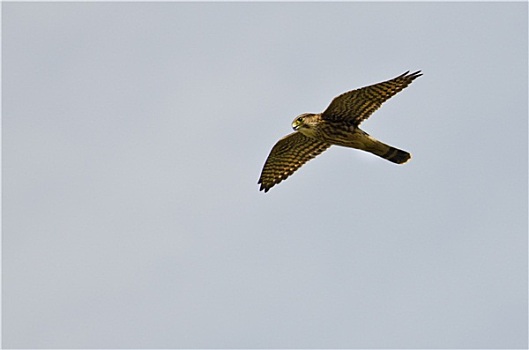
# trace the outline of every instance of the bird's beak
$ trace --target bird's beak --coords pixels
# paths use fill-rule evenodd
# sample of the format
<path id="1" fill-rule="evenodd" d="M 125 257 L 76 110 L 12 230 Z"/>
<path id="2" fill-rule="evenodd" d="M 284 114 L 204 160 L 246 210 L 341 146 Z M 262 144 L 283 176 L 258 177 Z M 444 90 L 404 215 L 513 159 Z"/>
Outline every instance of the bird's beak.
<path id="1" fill-rule="evenodd" d="M 292 128 L 297 131 L 300 127 L 300 126 L 299 122 L 295 121 L 292 123 Z"/>

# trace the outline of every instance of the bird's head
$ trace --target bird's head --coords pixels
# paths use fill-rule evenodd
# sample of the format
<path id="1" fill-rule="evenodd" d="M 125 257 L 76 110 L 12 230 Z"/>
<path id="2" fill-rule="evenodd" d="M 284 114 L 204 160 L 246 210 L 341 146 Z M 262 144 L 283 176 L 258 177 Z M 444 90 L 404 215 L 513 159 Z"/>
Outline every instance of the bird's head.
<path id="1" fill-rule="evenodd" d="M 314 137 L 316 130 L 316 126 L 318 122 L 318 115 L 313 114 L 309 113 L 304 113 L 295 118 L 292 124 L 292 128 L 295 130 L 300 132 L 309 137 Z"/>
<path id="2" fill-rule="evenodd" d="M 313 115 L 309 113 L 304 113 L 295 118 L 291 125 L 293 129 L 297 131 L 301 129 L 302 128 L 309 128 L 311 127 L 310 122 L 310 117 Z"/>

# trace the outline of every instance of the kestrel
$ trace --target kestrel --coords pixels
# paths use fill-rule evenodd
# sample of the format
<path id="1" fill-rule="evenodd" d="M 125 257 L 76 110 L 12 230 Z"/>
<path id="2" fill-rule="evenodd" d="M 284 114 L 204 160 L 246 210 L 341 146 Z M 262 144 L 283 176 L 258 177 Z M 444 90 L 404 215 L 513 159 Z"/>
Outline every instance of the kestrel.
<path id="1" fill-rule="evenodd" d="M 422 75 L 420 71 L 409 74 L 409 71 L 399 76 L 387 81 L 346 92 L 334 98 L 325 111 L 318 114 L 305 113 L 298 116 L 291 124 L 295 131 L 279 140 L 272 149 L 264 165 L 259 181 L 260 189 L 266 192 L 275 185 L 286 179 L 304 164 L 324 151 L 332 145 L 354 148 L 369 152 L 395 163 L 402 164 L 408 161 L 411 157 L 410 153 L 385 144 L 377 140 L 359 128 L 360 123 L 367 118 L 374 112 L 387 100 L 408 86 L 413 80 Z"/>

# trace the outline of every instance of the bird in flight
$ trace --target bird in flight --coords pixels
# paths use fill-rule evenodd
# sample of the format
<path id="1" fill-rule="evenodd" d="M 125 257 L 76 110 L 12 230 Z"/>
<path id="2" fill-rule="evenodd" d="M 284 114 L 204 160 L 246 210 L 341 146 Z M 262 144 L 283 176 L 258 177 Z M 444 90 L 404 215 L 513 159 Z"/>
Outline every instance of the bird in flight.
<path id="1" fill-rule="evenodd" d="M 354 148 L 369 152 L 395 163 L 402 164 L 408 161 L 411 157 L 410 153 L 396 148 L 377 140 L 359 128 L 360 123 L 367 118 L 374 112 L 387 100 L 408 86 L 413 80 L 422 75 L 420 70 L 409 75 L 409 71 L 401 75 L 383 82 L 346 92 L 334 98 L 325 111 L 317 114 L 305 113 L 298 116 L 291 124 L 295 131 L 279 140 L 272 149 L 264 165 L 259 181 L 260 189 L 266 192 L 275 185 L 286 179 L 304 164 L 324 151 L 332 145 Z"/>

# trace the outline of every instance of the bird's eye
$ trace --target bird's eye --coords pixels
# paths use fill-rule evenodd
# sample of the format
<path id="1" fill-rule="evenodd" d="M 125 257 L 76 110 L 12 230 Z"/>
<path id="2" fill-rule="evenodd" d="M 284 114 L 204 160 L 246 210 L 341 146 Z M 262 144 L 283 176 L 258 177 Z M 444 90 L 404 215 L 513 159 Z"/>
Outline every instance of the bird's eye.
<path id="1" fill-rule="evenodd" d="M 302 119 L 304 118 L 301 117 L 297 118 L 298 123 L 299 122 L 302 122 L 304 120 Z"/>

